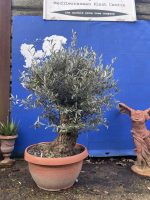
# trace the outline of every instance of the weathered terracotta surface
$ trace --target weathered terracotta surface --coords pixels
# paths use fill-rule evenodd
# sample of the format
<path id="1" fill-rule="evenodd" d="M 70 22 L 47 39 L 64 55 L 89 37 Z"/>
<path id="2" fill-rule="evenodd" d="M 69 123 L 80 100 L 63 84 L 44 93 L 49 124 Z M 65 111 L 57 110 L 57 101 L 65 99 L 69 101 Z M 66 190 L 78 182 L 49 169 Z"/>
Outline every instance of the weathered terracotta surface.
<path id="1" fill-rule="evenodd" d="M 0 140 L 1 142 L 0 149 L 4 159 L 0 162 L 0 166 L 11 166 L 15 161 L 11 159 L 10 158 L 11 154 L 14 149 L 14 147 L 15 141 L 18 136 L 17 135 L 13 136 L 6 136 L 0 135 Z"/>
<path id="2" fill-rule="evenodd" d="M 83 161 L 88 155 L 88 152 L 86 148 L 85 149 L 82 153 L 72 156 L 65 157 L 61 158 L 47 158 L 37 157 L 32 155 L 28 153 L 28 149 L 33 146 L 34 145 L 32 145 L 25 150 L 25 160 L 28 161 L 29 165 L 29 170 L 33 179 L 39 188 L 50 191 L 57 191 L 59 190 L 68 188 L 72 186 L 78 177 L 82 167 Z M 78 144 L 77 146 L 82 146 Z"/>
<path id="3" fill-rule="evenodd" d="M 145 176 L 150 176 L 150 131 L 148 130 L 147 129 L 145 122 L 150 119 L 150 108 L 146 110 L 142 111 L 143 110 L 135 110 L 122 103 L 119 104 L 119 109 L 121 112 L 129 115 L 131 119 L 132 124 L 132 128 L 131 132 L 133 136 L 135 145 L 136 147 L 136 151 L 137 159 L 135 163 L 132 167 L 131 169 L 136 173 Z"/>

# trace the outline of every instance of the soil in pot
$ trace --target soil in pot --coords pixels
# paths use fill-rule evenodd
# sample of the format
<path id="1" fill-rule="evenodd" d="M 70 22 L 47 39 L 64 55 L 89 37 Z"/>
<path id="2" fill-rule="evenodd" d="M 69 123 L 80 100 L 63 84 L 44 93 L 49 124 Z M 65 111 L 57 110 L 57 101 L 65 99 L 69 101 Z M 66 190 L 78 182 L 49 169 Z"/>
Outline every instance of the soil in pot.
<path id="1" fill-rule="evenodd" d="M 38 143 L 40 144 L 36 144 L 28 149 L 28 153 L 35 156 L 39 157 L 48 158 L 56 158 L 70 156 L 70 152 L 66 152 L 62 153 L 62 151 L 60 154 L 59 150 L 59 146 L 58 148 L 58 152 L 55 147 L 55 151 L 54 153 L 53 143 Z M 76 146 L 73 149 L 73 155 L 76 155 L 82 153 L 84 150 L 85 149 L 81 146 L 82 147 Z"/>

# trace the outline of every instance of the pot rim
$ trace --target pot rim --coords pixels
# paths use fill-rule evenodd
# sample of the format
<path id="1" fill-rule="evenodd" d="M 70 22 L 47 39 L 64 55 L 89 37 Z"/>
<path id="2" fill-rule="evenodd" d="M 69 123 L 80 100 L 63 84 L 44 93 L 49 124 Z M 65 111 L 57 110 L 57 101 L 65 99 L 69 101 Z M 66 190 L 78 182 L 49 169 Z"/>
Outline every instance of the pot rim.
<path id="1" fill-rule="evenodd" d="M 74 164 L 72 163 L 80 162 L 85 159 L 88 155 L 88 151 L 86 147 L 80 144 L 76 144 L 76 146 L 81 147 L 85 148 L 84 149 L 84 151 L 76 155 L 70 156 L 59 158 L 47 158 L 37 157 L 28 153 L 28 149 L 32 147 L 37 144 L 35 144 L 29 146 L 25 149 L 24 158 L 25 160 L 30 163 L 40 165 L 57 166 L 61 165 Z M 39 144 L 46 143 L 50 143 L 48 142 L 40 142 L 42 143 L 37 143 Z"/>
<path id="2" fill-rule="evenodd" d="M 10 136 L 0 135 L 0 139 L 6 140 L 15 139 L 19 136 L 18 135 L 14 135 Z"/>

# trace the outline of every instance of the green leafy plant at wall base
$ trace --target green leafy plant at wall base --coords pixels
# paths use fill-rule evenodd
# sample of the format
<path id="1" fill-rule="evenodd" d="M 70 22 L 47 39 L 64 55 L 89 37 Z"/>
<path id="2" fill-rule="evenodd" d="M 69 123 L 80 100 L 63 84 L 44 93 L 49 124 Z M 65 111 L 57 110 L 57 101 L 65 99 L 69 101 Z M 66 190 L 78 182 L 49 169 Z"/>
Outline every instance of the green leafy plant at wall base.
<path id="1" fill-rule="evenodd" d="M 6 123 L 4 123 L 0 122 L 0 135 L 7 136 L 12 136 L 17 135 L 17 125 L 12 121 L 9 122 L 8 119 Z"/>

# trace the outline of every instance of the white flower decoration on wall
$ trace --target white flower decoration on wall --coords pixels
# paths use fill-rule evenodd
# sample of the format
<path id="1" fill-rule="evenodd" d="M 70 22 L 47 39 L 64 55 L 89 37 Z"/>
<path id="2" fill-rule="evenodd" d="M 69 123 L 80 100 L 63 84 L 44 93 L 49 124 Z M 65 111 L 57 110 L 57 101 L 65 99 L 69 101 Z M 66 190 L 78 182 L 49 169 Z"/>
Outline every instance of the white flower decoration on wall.
<path id="1" fill-rule="evenodd" d="M 23 66 L 26 68 L 31 67 L 32 61 L 35 54 L 35 49 L 33 44 L 25 44 L 25 43 L 21 45 L 21 49 L 20 50 L 22 55 L 24 56 L 26 65 Z"/>
<path id="2" fill-rule="evenodd" d="M 58 52 L 58 51 L 63 49 L 63 45 L 65 45 L 67 41 L 67 40 L 66 38 L 62 36 L 53 35 L 49 37 L 46 37 L 44 40 L 44 42 L 42 48 L 43 50 L 46 54 L 46 56 L 50 56 L 51 54 L 51 52 L 52 50 Z"/>
<path id="3" fill-rule="evenodd" d="M 25 43 L 21 45 L 20 51 L 22 55 L 23 55 L 25 59 L 25 63 L 24 67 L 27 68 L 31 67 L 33 63 L 37 64 L 40 63 L 42 59 L 47 58 L 45 57 L 50 56 L 52 51 L 58 52 L 58 51 L 63 49 L 64 48 L 63 46 L 67 43 L 67 39 L 65 37 L 56 35 L 51 35 L 53 36 L 45 37 L 43 41 L 44 41 L 42 45 L 42 50 L 37 50 L 36 52 L 35 46 L 32 44 L 27 44 Z"/>

